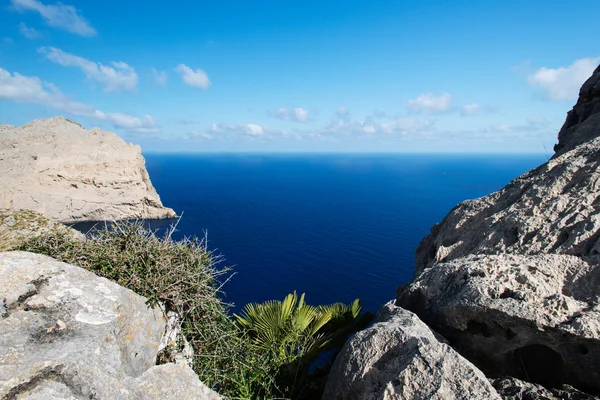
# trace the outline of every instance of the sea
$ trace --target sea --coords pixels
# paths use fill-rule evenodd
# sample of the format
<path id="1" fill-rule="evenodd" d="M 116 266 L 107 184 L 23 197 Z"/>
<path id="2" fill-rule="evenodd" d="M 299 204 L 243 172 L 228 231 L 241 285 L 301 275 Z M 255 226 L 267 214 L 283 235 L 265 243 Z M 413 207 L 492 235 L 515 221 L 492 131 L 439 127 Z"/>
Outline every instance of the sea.
<path id="1" fill-rule="evenodd" d="M 145 154 L 149 175 L 165 206 L 173 208 L 181 217 L 177 224 L 175 238 L 186 236 L 207 237 L 209 249 L 221 256 L 220 266 L 233 268 L 222 288 L 225 300 L 233 304 L 231 312 L 239 312 L 246 303 L 282 299 L 291 292 L 305 293 L 307 303 L 316 305 L 360 299 L 364 310 L 374 311 L 394 297 L 397 286 L 412 280 L 414 269 L 414 253 L 419 243 L 440 220 L 460 201 L 479 197 L 500 189 L 514 178 L 546 161 L 544 154 L 519 155 L 362 154 Z M 148 221 L 150 228 L 162 231 L 176 220 Z"/>

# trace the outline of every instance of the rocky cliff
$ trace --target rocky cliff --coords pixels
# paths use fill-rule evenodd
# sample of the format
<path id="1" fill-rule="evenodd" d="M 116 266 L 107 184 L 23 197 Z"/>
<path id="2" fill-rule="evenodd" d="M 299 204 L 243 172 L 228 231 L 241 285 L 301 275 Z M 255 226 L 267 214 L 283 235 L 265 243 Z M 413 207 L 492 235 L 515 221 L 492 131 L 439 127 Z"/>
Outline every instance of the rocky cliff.
<path id="1" fill-rule="evenodd" d="M 480 368 L 494 384 L 494 394 L 507 398 L 552 399 L 565 398 L 594 399 L 580 390 L 600 394 L 600 66 L 581 88 L 579 97 L 560 132 L 555 155 L 546 163 L 514 180 L 501 190 L 484 197 L 459 204 L 423 239 L 416 252 L 416 267 L 413 281 L 399 288 L 395 305 L 413 312 L 432 329 L 441 334 L 460 354 Z M 362 371 L 360 366 L 369 366 L 369 376 L 382 376 L 384 362 L 373 362 L 390 342 L 406 341 L 395 332 L 384 337 L 361 342 L 361 348 L 374 347 L 370 352 L 354 351 L 350 366 L 335 364 L 332 377 L 341 377 L 340 370 Z M 421 355 L 408 357 L 411 367 L 405 367 L 370 386 L 365 392 L 377 392 L 381 386 L 395 389 L 375 398 L 397 399 L 419 398 L 403 395 L 396 383 L 404 383 L 403 372 L 420 364 Z M 479 385 L 477 389 L 466 387 L 446 393 L 446 398 L 484 398 Z M 436 363 L 447 379 L 452 379 L 453 372 L 443 367 L 456 356 L 449 353 Z M 329 381 L 327 386 L 355 384 L 357 372 L 339 382 Z M 423 385 L 432 385 L 435 374 L 419 377 Z M 407 324 L 406 318 L 393 317 L 389 324 Z M 341 353 L 351 351 L 358 339 L 353 338 Z M 399 352 L 385 359 L 387 363 L 399 361 L 392 358 L 405 356 Z M 372 398 L 368 396 L 347 397 L 336 398 Z"/>
<path id="2" fill-rule="evenodd" d="M 65 222 L 74 222 L 90 220 L 153 219 L 175 217 L 174 211 L 163 206 L 149 178 L 139 146 L 127 143 L 114 134 L 96 128 L 87 130 L 77 123 L 61 117 L 56 117 L 48 119 L 36 120 L 21 127 L 0 124 L 0 208 L 34 210 L 54 220 Z"/>

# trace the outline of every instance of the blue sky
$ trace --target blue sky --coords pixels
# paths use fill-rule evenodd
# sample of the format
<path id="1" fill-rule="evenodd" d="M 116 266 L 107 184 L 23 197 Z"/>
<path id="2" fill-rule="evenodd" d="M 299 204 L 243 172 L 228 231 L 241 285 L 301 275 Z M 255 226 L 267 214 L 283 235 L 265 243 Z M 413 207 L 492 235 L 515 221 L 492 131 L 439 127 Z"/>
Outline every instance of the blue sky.
<path id="1" fill-rule="evenodd" d="M 90 128 L 98 125 L 142 146 L 145 151 L 247 151 L 523 152 L 550 153 L 566 114 L 576 100 L 579 87 L 600 62 L 597 27 L 600 4 L 597 0 L 564 1 L 548 0 L 467 1 L 463 0 L 330 1 L 180 1 L 0 0 L 0 123 L 21 125 L 33 119 L 64 115 Z"/>

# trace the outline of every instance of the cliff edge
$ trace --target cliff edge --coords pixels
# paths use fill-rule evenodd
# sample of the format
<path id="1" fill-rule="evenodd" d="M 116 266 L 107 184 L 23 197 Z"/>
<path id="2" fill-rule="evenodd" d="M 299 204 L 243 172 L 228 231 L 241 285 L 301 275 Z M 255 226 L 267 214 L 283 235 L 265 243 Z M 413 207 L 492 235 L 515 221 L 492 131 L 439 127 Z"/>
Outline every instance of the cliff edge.
<path id="1" fill-rule="evenodd" d="M 403 379 L 405 372 L 417 369 L 424 353 L 416 357 L 382 351 L 399 342 L 421 343 L 423 335 L 406 340 L 405 336 L 373 326 L 370 331 L 379 334 L 361 341 L 358 335 L 347 343 L 341 354 L 351 353 L 343 362 L 336 359 L 327 388 L 360 383 L 364 393 L 382 392 L 381 396 L 333 396 L 337 399 L 374 398 L 398 399 L 421 398 L 409 389 L 417 382 L 419 387 L 432 385 L 436 373 L 442 373 L 447 391 L 442 395 L 438 392 L 430 398 L 479 398 L 500 396 L 505 399 L 596 399 L 600 391 L 600 66 L 581 87 L 578 101 L 569 113 L 559 134 L 554 156 L 547 162 L 515 179 L 502 189 L 481 198 L 460 203 L 422 240 L 416 252 L 416 266 L 413 281 L 399 288 L 394 305 L 413 312 L 456 351 L 486 375 L 493 387 L 461 387 L 459 380 L 453 379 L 455 367 L 446 367 L 459 358 L 450 351 L 438 360 L 433 372 L 422 369 L 413 374 L 410 382 Z M 406 333 L 410 327 L 406 321 L 394 315 L 387 323 L 392 326 L 401 325 Z M 389 374 L 385 366 L 391 363 L 408 365 Z M 368 352 L 353 350 L 358 344 Z"/>
<path id="2" fill-rule="evenodd" d="M 127 143 L 113 133 L 103 131 L 98 128 L 87 130 L 77 123 L 62 117 L 34 120 L 21 127 L 0 124 L 0 208 L 36 211 L 51 219 L 62 222 L 74 222 L 99 220 L 154 219 L 176 217 L 172 209 L 164 207 L 149 178 L 140 146 Z"/>

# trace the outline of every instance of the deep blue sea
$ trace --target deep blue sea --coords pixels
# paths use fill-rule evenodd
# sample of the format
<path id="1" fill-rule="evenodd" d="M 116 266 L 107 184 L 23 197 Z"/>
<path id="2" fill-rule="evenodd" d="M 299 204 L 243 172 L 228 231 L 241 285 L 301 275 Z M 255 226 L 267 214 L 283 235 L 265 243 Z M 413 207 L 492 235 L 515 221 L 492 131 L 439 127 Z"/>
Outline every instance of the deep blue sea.
<path id="1" fill-rule="evenodd" d="M 365 309 L 376 311 L 381 305 L 394 297 L 397 286 L 410 280 L 414 270 L 414 251 L 431 226 L 442 219 L 452 207 L 462 200 L 479 197 L 501 188 L 513 178 L 547 160 L 544 155 L 262 155 L 255 154 L 183 155 L 146 154 L 147 169 L 163 203 L 183 215 L 176 236 L 203 236 L 207 231 L 209 247 L 224 257 L 223 265 L 233 266 L 234 275 L 224 288 L 227 300 L 240 307 L 247 303 L 282 298 L 291 291 L 305 292 L 307 303 L 318 304 L 361 299 Z M 151 225 L 158 229 L 173 221 L 155 221 Z"/>

